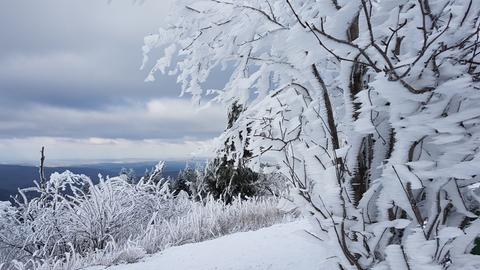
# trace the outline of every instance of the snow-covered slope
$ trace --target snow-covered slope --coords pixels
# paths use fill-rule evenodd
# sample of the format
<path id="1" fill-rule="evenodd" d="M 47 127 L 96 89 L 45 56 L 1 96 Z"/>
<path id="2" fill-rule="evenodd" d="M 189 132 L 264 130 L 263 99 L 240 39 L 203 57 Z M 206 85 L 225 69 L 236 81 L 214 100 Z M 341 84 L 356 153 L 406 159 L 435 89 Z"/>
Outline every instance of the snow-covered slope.
<path id="1" fill-rule="evenodd" d="M 157 270 L 161 269 L 188 270 L 288 270 L 318 270 L 325 266 L 325 252 L 317 240 L 310 238 L 305 231 L 309 226 L 305 220 L 289 223 L 281 224 L 251 232 L 237 233 L 209 241 L 169 248 L 163 252 L 152 256 L 139 263 L 113 266 L 106 269 L 110 270 Z M 87 270 L 97 270 L 104 269 L 104 267 L 94 267 Z"/>

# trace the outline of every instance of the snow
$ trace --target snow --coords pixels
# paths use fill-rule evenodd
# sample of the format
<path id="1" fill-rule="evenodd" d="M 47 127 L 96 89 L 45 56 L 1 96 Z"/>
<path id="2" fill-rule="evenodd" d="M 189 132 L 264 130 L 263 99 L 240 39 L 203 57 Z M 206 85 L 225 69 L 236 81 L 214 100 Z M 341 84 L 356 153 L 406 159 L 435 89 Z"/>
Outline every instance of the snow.
<path id="1" fill-rule="evenodd" d="M 130 264 L 118 265 L 106 268 L 110 270 L 155 270 L 160 269 L 193 270 L 263 270 L 271 269 L 278 270 L 288 270 L 292 269 L 301 270 L 325 269 L 326 255 L 321 242 L 315 239 L 305 232 L 311 227 L 305 220 L 276 225 L 256 231 L 237 233 L 208 241 L 169 248 L 162 252 L 154 255 L 136 264 Z M 100 265 L 85 270 L 97 270 L 106 269 Z"/>

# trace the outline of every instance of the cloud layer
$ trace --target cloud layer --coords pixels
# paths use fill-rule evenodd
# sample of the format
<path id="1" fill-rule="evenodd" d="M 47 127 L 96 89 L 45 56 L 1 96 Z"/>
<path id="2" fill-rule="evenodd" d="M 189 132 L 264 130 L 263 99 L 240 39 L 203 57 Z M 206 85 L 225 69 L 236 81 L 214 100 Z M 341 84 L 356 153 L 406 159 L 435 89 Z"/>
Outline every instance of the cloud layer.
<path id="1" fill-rule="evenodd" d="M 214 145 L 214 140 L 184 140 L 177 142 L 167 141 L 159 139 L 151 140 L 135 140 L 115 139 L 93 138 L 77 139 L 54 137 L 31 137 L 29 138 L 18 138 L 0 139 L 0 159 L 9 161 L 6 163 L 31 164 L 38 164 L 40 153 L 39 145 L 46 147 L 47 162 L 49 166 L 56 166 L 78 164 L 84 164 L 92 162 L 101 162 L 118 161 L 120 160 L 124 162 L 160 160 L 181 160 L 197 158 L 206 158 L 212 155 L 212 145 Z"/>
<path id="2" fill-rule="evenodd" d="M 115 0 L 109 4 L 107 0 L 45 0 L 39 1 L 18 0 L 0 2 L 0 26 L 0 34 L 2 38 L 0 45 L 0 151 L 10 154 L 0 154 L 0 163 L 31 159 L 42 144 L 48 144 L 58 159 L 70 159 L 72 154 L 93 159 L 102 158 L 153 158 L 152 151 L 158 151 L 163 158 L 188 157 L 187 150 L 196 151 L 196 141 L 200 146 L 223 130 L 225 122 L 225 110 L 217 105 L 201 110 L 192 106 L 189 100 L 177 99 L 180 90 L 173 77 L 158 76 L 156 83 L 143 83 L 147 72 L 139 70 L 143 37 L 156 31 L 167 14 L 172 0 L 148 1 L 141 5 L 129 0 Z M 113 142 L 105 144 L 98 142 Z"/>

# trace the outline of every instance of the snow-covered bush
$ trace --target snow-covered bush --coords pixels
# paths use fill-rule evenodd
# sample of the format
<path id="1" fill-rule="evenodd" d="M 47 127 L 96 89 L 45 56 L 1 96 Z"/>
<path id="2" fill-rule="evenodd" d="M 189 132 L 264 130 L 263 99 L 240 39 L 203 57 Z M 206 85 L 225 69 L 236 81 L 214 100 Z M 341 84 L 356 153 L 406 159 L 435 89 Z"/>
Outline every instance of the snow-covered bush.
<path id="1" fill-rule="evenodd" d="M 153 80 L 157 71 L 175 74 L 183 87 L 183 93 L 191 93 L 195 102 L 201 101 L 203 95 L 214 94 L 214 100 L 230 105 L 239 103 L 243 109 L 235 123 L 222 135 L 219 142 L 230 142 L 237 149 L 228 153 L 228 159 L 243 163 L 245 150 L 249 152 L 249 166 L 256 170 L 270 166 L 284 174 L 295 187 L 296 203 L 314 220 L 318 230 L 313 234 L 331 247 L 332 257 L 329 262 L 341 269 L 479 269 L 480 257 L 470 254 L 480 230 L 478 215 L 478 196 L 472 196 L 472 186 L 480 181 L 480 55 L 479 50 L 480 0 L 323 0 L 319 1 L 261 0 L 180 0 L 170 20 L 170 25 L 145 39 L 145 64 L 152 49 L 163 48 L 165 54 L 152 68 L 147 80 Z M 232 75 L 223 89 L 204 90 L 201 85 L 221 68 Z"/>
<path id="2" fill-rule="evenodd" d="M 144 179 L 133 185 L 125 175 L 118 177 L 104 179 L 100 175 L 100 182 L 96 185 L 86 176 L 67 172 L 52 174 L 49 180 L 30 188 L 21 190 L 15 207 L 9 207 L 3 214 L 4 218 L 0 224 L 0 240 L 1 254 L 11 254 L 16 260 L 23 261 L 29 258 L 32 262 L 40 260 L 50 261 L 65 257 L 66 253 L 74 252 L 81 255 L 106 248 L 109 243 L 114 243 L 122 245 L 132 236 L 137 235 L 145 228 L 153 215 L 169 217 L 176 214 L 172 196 L 168 189 L 168 183 L 153 183 L 152 178 Z M 154 173 L 159 174 L 161 169 L 158 165 Z"/>
<path id="3" fill-rule="evenodd" d="M 122 239 L 114 239 L 106 244 L 104 248 L 88 252 L 80 252 L 73 248 L 61 258 L 49 257 L 42 260 L 27 259 L 31 260 L 22 260 L 10 265 L 16 265 L 17 269 L 40 269 L 49 270 L 78 269 L 93 265 L 109 265 L 136 262 L 147 254 L 155 253 L 169 247 L 211 239 L 235 232 L 254 230 L 295 218 L 277 209 L 278 199 L 274 197 L 245 200 L 238 199 L 229 204 L 216 200 L 211 197 L 206 201 L 200 202 L 192 200 L 185 196 L 181 196 L 174 200 L 178 212 L 169 218 L 154 215 L 146 227 L 132 235 L 121 243 Z"/>
<path id="4" fill-rule="evenodd" d="M 241 231 L 253 230 L 273 225 L 291 218 L 290 216 L 277 209 L 278 199 L 274 197 L 256 198 L 244 200 L 239 197 L 235 199 L 230 203 L 226 203 L 221 200 L 216 200 L 212 196 L 208 196 L 204 201 L 198 202 L 193 201 L 185 196 L 179 196 L 175 202 L 187 211 L 168 220 L 157 216 L 148 228 L 145 235 L 139 240 L 142 246 L 150 253 L 161 250 L 169 246 L 197 242 Z"/>
<path id="5" fill-rule="evenodd" d="M 135 262 L 149 253 L 154 253 L 170 246 L 205 240 L 234 232 L 262 228 L 282 221 L 289 216 L 276 208 L 278 201 L 277 197 L 252 198 L 244 201 L 237 199 L 230 204 L 208 197 L 201 201 L 193 199 L 185 192 L 175 193 L 170 191 L 169 182 L 161 178 L 164 163 L 159 163 L 153 170 L 135 184 L 125 175 L 105 179 L 101 176 L 98 184 L 94 184 L 88 177 L 68 172 L 52 174 L 50 178 L 32 188 L 21 190 L 14 206 L 7 202 L 0 204 L 0 263 L 4 263 L 2 270 L 11 268 L 24 269 L 74 269 L 95 264 L 106 265 Z"/>

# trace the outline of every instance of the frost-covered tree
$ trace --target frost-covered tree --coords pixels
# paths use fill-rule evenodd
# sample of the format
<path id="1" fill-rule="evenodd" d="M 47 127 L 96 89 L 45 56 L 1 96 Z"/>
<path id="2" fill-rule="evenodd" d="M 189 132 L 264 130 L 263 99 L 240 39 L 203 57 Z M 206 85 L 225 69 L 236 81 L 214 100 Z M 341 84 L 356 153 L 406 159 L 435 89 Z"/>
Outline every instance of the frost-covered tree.
<path id="1" fill-rule="evenodd" d="M 175 194 L 179 194 L 182 190 L 190 195 L 191 195 L 192 191 L 191 190 L 192 185 L 193 185 L 199 181 L 197 171 L 193 168 L 189 166 L 187 166 L 187 167 L 179 171 L 178 176 L 174 180 L 172 184 L 172 190 Z"/>
<path id="2" fill-rule="evenodd" d="M 125 177 L 126 177 L 127 182 L 131 183 L 135 183 L 137 182 L 137 178 L 135 170 L 131 168 L 130 169 L 124 168 L 122 168 L 119 173 L 120 176 Z"/>
<path id="3" fill-rule="evenodd" d="M 163 176 L 163 172 L 165 167 L 165 163 L 166 162 L 162 161 L 157 164 L 149 171 L 147 171 L 143 177 L 139 180 L 139 182 L 148 183 L 152 183 L 156 184 L 165 182 L 165 178 Z"/>
<path id="4" fill-rule="evenodd" d="M 228 160 L 226 156 L 222 156 L 213 160 L 205 169 L 204 180 L 206 187 L 207 194 L 211 195 L 217 199 L 221 199 L 228 203 L 232 202 L 234 198 L 239 197 L 246 198 L 255 196 L 257 192 L 257 184 L 259 177 L 258 173 L 243 165 L 235 165 L 233 160 Z"/>
<path id="5" fill-rule="evenodd" d="M 176 75 L 185 93 L 190 93 L 196 103 L 205 95 L 214 94 L 214 100 L 227 104 L 240 104 L 243 108 L 236 121 L 222 136 L 221 141 L 234 143 L 237 150 L 229 153 L 227 159 L 237 162 L 243 159 L 244 148 L 249 152 L 248 165 L 256 171 L 268 165 L 284 174 L 295 188 L 296 202 L 316 222 L 318 230 L 312 234 L 331 247 L 332 255 L 329 263 L 341 269 L 479 269 L 480 257 L 470 254 L 480 230 L 478 215 L 478 184 L 480 177 L 480 83 L 479 54 L 480 0 L 322 0 L 318 1 L 262 0 L 184 0 L 176 2 L 176 9 L 168 27 L 145 39 L 145 64 L 152 49 L 163 47 L 165 54 L 152 68 L 147 80 L 153 80 L 157 70 Z M 220 68 L 232 73 L 224 89 L 203 89 L 202 85 Z"/>
<path id="6" fill-rule="evenodd" d="M 216 198 L 222 199 L 229 204 L 234 198 L 239 196 L 243 198 L 255 196 L 259 190 L 258 187 L 259 174 L 255 172 L 246 166 L 247 159 L 252 156 L 252 152 L 248 148 L 249 134 L 252 129 L 247 129 L 245 134 L 238 133 L 239 138 L 246 140 L 240 143 L 227 137 L 224 142 L 222 147 L 217 148 L 217 157 L 208 164 L 205 169 L 204 179 L 208 193 L 212 195 Z M 229 109 L 227 122 L 227 130 L 232 128 L 238 120 L 244 109 L 244 107 L 235 100 Z"/>

